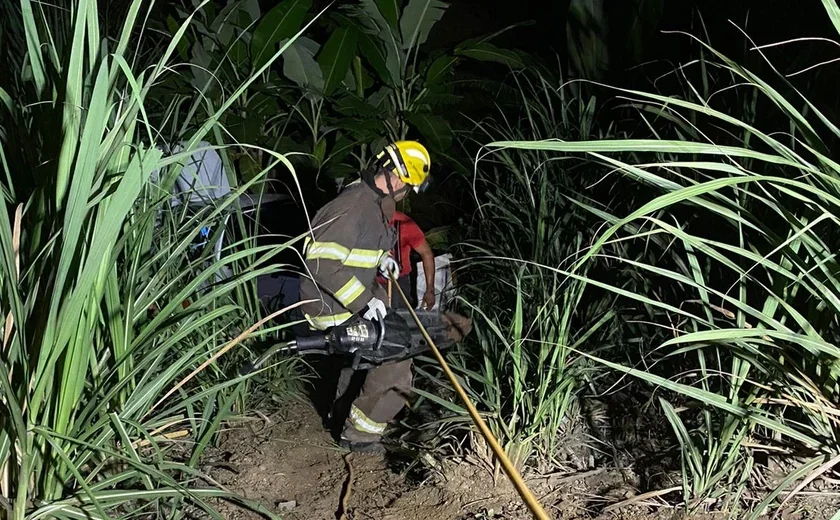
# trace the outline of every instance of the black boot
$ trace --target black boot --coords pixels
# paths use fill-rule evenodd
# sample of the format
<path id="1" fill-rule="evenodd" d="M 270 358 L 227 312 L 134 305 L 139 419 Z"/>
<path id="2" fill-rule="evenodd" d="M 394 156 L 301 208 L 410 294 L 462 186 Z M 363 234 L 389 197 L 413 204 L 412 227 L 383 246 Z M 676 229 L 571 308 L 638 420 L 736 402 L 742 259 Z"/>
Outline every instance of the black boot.
<path id="1" fill-rule="evenodd" d="M 346 424 L 340 435 L 340 446 L 353 452 L 370 453 L 386 453 L 385 445 L 382 442 L 382 436 L 359 431 L 351 425 Z"/>

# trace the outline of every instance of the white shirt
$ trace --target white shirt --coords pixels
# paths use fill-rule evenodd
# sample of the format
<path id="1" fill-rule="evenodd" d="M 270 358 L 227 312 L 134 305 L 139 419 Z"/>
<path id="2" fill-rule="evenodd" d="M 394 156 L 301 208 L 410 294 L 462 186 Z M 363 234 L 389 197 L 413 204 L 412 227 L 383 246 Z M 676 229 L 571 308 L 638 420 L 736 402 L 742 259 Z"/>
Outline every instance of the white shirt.
<path id="1" fill-rule="evenodd" d="M 227 196 L 231 190 L 221 157 L 215 149 L 207 149 L 212 145 L 205 141 L 201 141 L 198 145 L 199 150 L 193 153 L 179 173 L 173 191 L 174 195 L 171 202 L 172 206 L 176 206 L 185 201 L 192 205 L 212 205 L 215 200 Z M 170 151 L 173 155 L 185 148 L 186 142 L 181 142 Z M 155 170 L 151 176 L 153 182 L 157 182 L 159 177 L 159 171 Z"/>

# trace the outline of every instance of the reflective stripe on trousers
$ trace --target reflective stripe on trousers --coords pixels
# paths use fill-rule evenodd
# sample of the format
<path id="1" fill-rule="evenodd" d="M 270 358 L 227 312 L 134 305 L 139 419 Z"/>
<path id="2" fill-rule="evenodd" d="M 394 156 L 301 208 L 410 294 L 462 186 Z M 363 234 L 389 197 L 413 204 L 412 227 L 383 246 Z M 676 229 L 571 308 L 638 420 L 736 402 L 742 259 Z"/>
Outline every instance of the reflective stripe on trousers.
<path id="1" fill-rule="evenodd" d="M 384 431 L 384 426 L 396 416 L 406 404 L 405 396 L 410 392 L 412 381 L 412 360 L 407 360 L 375 367 L 368 372 L 360 394 L 353 403 L 348 421 L 349 425 L 360 432 L 379 435 Z M 357 411 L 355 418 L 353 410 Z"/>
<path id="2" fill-rule="evenodd" d="M 362 432 L 376 435 L 380 435 L 385 431 L 386 423 L 377 422 L 372 420 L 354 404 L 351 407 L 348 419 L 354 428 Z"/>

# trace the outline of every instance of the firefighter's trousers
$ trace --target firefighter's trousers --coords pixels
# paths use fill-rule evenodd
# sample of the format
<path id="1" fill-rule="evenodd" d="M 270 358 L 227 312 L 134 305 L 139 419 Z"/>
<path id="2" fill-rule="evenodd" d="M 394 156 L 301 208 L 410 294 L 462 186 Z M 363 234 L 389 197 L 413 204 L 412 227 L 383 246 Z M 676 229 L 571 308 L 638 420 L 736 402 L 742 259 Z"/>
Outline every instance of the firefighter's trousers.
<path id="1" fill-rule="evenodd" d="M 351 406 L 342 434 L 348 440 L 368 441 L 378 439 L 384 431 L 388 422 L 394 418 L 406 404 L 406 399 L 412 383 L 412 362 L 411 359 L 382 365 L 369 370 L 360 393 Z M 352 369 L 346 368 L 342 370 L 337 390 L 337 397 L 344 393 L 352 373 Z"/>

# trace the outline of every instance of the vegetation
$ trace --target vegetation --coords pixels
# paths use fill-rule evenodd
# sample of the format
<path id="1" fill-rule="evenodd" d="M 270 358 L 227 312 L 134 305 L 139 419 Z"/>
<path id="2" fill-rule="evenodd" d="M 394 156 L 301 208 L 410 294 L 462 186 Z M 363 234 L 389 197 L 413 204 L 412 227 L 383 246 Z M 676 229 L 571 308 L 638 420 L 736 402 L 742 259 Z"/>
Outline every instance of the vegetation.
<path id="1" fill-rule="evenodd" d="M 245 91 L 256 76 L 246 80 L 217 107 L 194 97 L 184 112 L 183 106 L 151 107 L 156 85 L 170 73 L 171 59 L 192 18 L 188 17 L 169 43 L 142 48 L 144 2 L 134 0 L 114 34 L 99 16 L 95 2 L 79 2 L 69 11 L 22 1 L 16 14 L 21 24 L 11 43 L 8 89 L 1 90 L 4 113 L 2 131 L 3 194 L 8 210 L 0 212 L 2 312 L 5 317 L 0 368 L 3 411 L 0 415 L 0 482 L 7 518 L 108 518 L 122 515 L 128 508 L 153 516 L 183 516 L 187 505 L 217 516 L 206 500 L 231 494 L 198 485 L 197 461 L 220 427 L 241 406 L 243 381 L 232 377 L 226 351 L 240 343 L 259 314 L 252 286 L 256 276 L 279 269 L 271 260 L 281 248 L 256 247 L 250 239 L 227 244 L 219 260 L 209 244 L 187 255 L 202 228 L 210 225 L 218 237 L 224 215 L 237 212 L 237 197 L 259 179 L 240 185 L 217 205 L 193 212 L 169 207 L 172 188 L 181 166 L 206 135 L 217 133 L 219 116 Z M 183 152 L 165 156 L 159 146 L 163 123 L 185 127 Z M 187 437 L 193 441 L 185 452 L 171 441 Z M 276 163 L 284 158 L 271 151 Z M 217 277 L 226 268 L 228 277 Z"/>
<path id="2" fill-rule="evenodd" d="M 477 320 L 472 341 L 449 355 L 475 401 L 520 469 L 529 475 L 618 464 L 617 438 L 629 416 L 655 437 L 639 470 L 638 489 L 668 492 L 672 503 L 758 517 L 816 479 L 833 473 L 837 461 L 840 287 L 836 250 L 840 168 L 831 154 L 840 137 L 832 112 L 765 60 L 761 75 L 698 39 L 698 54 L 667 76 L 660 89 L 612 88 L 582 79 L 609 81 L 617 63 L 637 65 L 665 3 L 628 1 L 627 13 L 607 21 L 603 2 L 569 2 L 565 54 L 558 64 L 498 44 L 507 29 L 449 46 L 431 47 L 428 40 L 449 7 L 440 0 L 348 2 L 316 13 L 310 0 L 283 0 L 264 12 L 255 0 L 158 5 L 134 0 L 112 10 L 85 0 L 60 6 L 22 0 L 4 11 L 2 67 L 10 73 L 0 81 L 0 160 L 5 211 L 0 212 L 0 311 L 4 320 L 0 352 L 0 518 L 184 517 L 192 509 L 219 519 L 210 499 L 236 500 L 271 517 L 264 507 L 207 484 L 197 465 L 223 424 L 250 410 L 246 378 L 233 375 L 254 339 L 279 332 L 256 299 L 256 277 L 289 269 L 277 260 L 296 246 L 294 236 L 263 246 L 237 205 L 240 194 L 288 189 L 313 209 L 324 198 L 322 174 L 339 185 L 356 174 L 387 139 L 422 138 L 453 176 L 437 195 L 450 197 L 466 223 L 448 234 L 461 240 L 450 248 L 460 260 L 461 306 Z M 189 156 L 203 147 L 221 153 L 234 190 L 204 209 L 169 205 L 173 184 Z M 418 392 L 443 419 L 428 425 L 456 452 L 488 456 L 458 406 L 446 398 L 435 365 L 421 364 Z M 292 393 L 304 372 L 289 358 L 264 371 L 273 391 Z M 840 10 L 833 0 L 822 1 L 840 33 Z M 676 487 L 653 477 L 656 472 L 679 471 Z M 416 212 L 449 214 L 418 200 Z M 221 257 L 211 246 L 228 226 Z M 181 143 L 180 152 L 163 152 L 167 144 Z M 767 481 L 771 490 L 748 502 Z M 468 191 L 476 207 L 461 205 Z M 785 470 L 773 481 L 770 466 Z"/>
<path id="3" fill-rule="evenodd" d="M 387 141 L 420 136 L 436 154 L 445 157 L 453 143 L 452 120 L 443 113 L 460 101 L 449 81 L 458 62 L 468 59 L 522 66 L 520 54 L 496 48 L 487 37 L 465 42 L 456 49 L 429 53 L 423 49 L 431 31 L 444 15 L 449 4 L 436 0 L 413 0 L 404 4 L 368 0 L 337 6 L 319 13 L 312 10 L 311 0 L 284 1 L 262 14 L 256 1 L 238 0 L 229 3 L 217 13 L 211 6 L 199 12 L 179 47 L 183 60 L 191 56 L 194 64 L 189 75 L 173 79 L 173 89 L 180 90 L 190 84 L 219 103 L 233 86 L 258 70 L 281 45 L 288 45 L 276 67 L 263 69 L 256 84 L 237 99 L 222 118 L 232 141 L 259 144 L 262 148 L 292 152 L 289 160 L 312 177 L 325 176 L 339 180 L 351 179 Z M 264 168 L 272 156 L 259 153 L 240 154 L 240 168 L 246 175 Z M 175 18 L 184 19 L 189 13 L 175 7 L 167 28 L 173 35 L 178 27 Z M 306 35 L 293 38 L 306 25 Z"/>
<path id="4" fill-rule="evenodd" d="M 496 430 L 523 467 L 539 471 L 576 463 L 564 442 L 582 422 L 591 431 L 604 416 L 596 406 L 609 399 L 622 374 L 635 378 L 631 392 L 659 406 L 680 454 L 682 499 L 687 508 L 716 507 L 735 516 L 757 517 L 833 469 L 840 454 L 836 440 L 838 350 L 833 339 L 837 334 L 835 246 L 837 167 L 830 151 L 840 136 L 834 122 L 779 72 L 765 80 L 704 44 L 701 57 L 677 70 L 685 88 L 683 93 L 613 89 L 624 103 L 612 112 L 633 115 L 641 124 L 599 124 L 595 100 L 569 96 L 561 83 L 528 74 L 517 80 L 522 99 L 519 117 L 485 121 L 476 127 L 492 140 L 480 153 L 474 183 L 479 205 L 475 236 L 461 247 L 466 260 L 463 275 L 473 281 L 463 299 L 481 318 L 478 343 L 462 354 L 461 368 L 475 396 L 490 411 Z M 771 464 L 785 471 L 745 514 L 744 492 L 766 477 Z M 826 0 L 826 10 L 836 21 L 837 5 Z M 657 490 L 653 482 L 640 482 L 642 489 Z M 624 408 L 617 414 L 640 413 Z"/>

